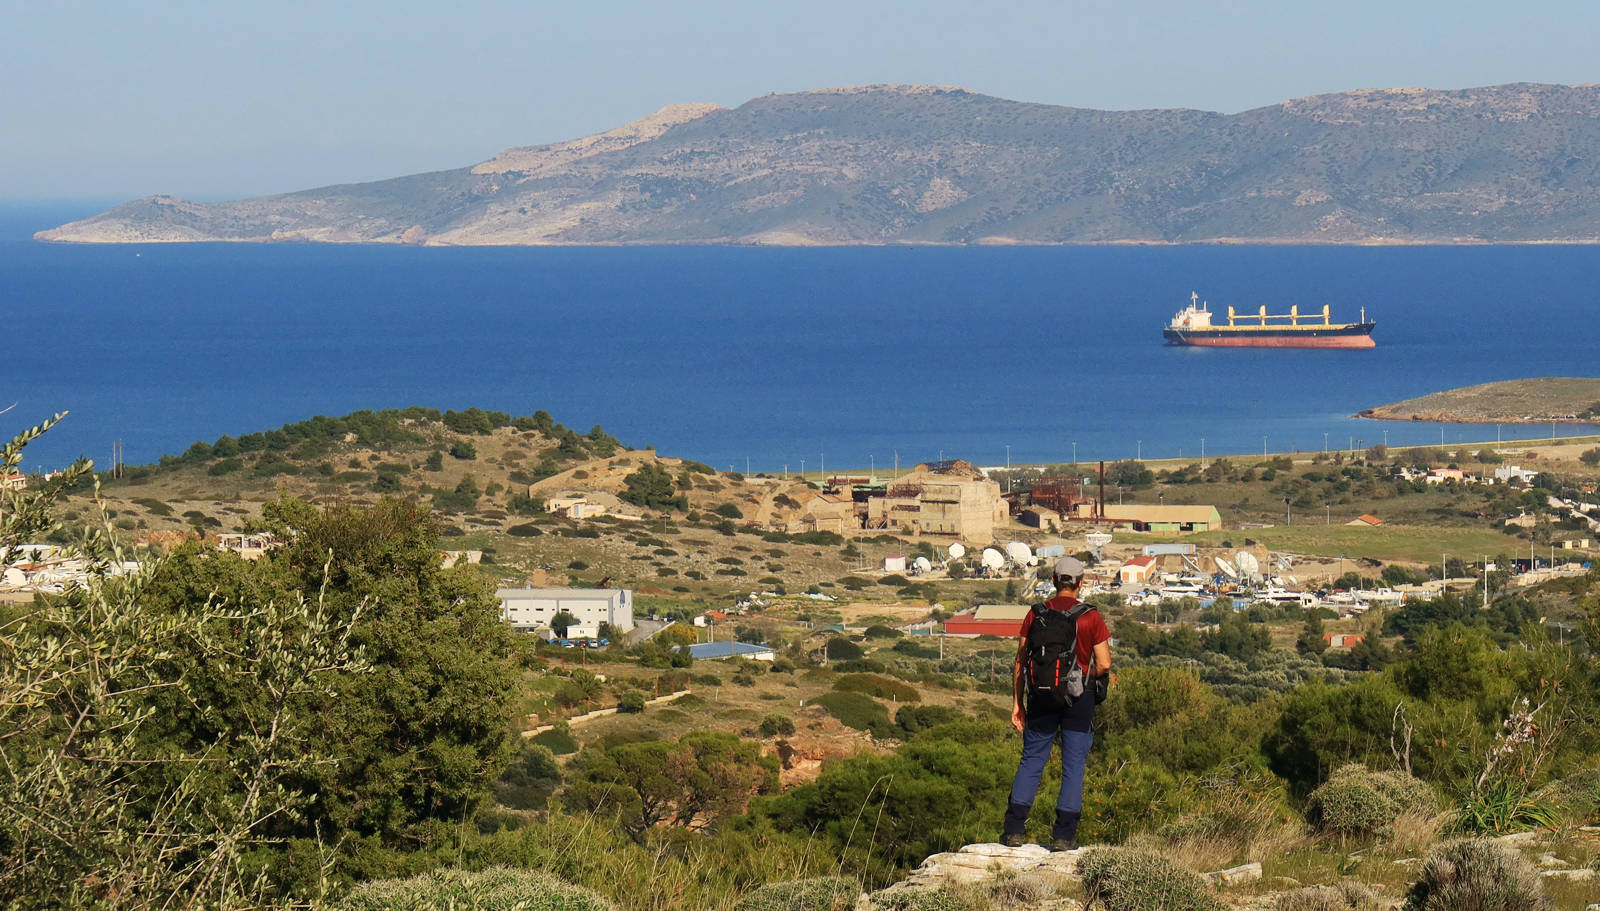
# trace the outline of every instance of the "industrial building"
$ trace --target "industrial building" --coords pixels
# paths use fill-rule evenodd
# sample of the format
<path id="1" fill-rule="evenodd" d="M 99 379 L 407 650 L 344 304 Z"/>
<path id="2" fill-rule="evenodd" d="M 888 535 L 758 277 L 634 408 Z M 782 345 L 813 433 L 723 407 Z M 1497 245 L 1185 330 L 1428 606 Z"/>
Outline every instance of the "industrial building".
<path id="1" fill-rule="evenodd" d="M 867 499 L 866 527 L 910 534 L 939 536 L 980 543 L 990 543 L 1009 521 L 1009 507 L 1002 497 L 999 483 L 990 480 L 971 464 L 960 459 L 921 465 L 890 482 L 883 496 Z"/>
<path id="2" fill-rule="evenodd" d="M 947 635 L 974 636 L 986 634 L 1012 638 L 1020 637 L 1024 626 L 1028 621 L 1032 607 L 1025 605 L 980 605 L 972 611 L 958 614 L 945 621 L 944 630 Z"/>
<path id="3" fill-rule="evenodd" d="M 1220 514 L 1214 506 L 1202 505 L 1164 505 L 1144 504 L 1108 505 L 1103 507 L 1104 519 L 1111 522 L 1129 525 L 1135 531 L 1178 533 L 1198 532 L 1220 529 L 1222 525 Z"/>
<path id="4" fill-rule="evenodd" d="M 724 659 L 734 657 L 763 661 L 773 661 L 776 657 L 775 651 L 770 646 L 729 640 L 694 644 L 687 646 L 690 655 L 696 660 Z"/>
<path id="5" fill-rule="evenodd" d="M 628 589 L 498 589 L 495 596 L 501 601 L 502 618 L 515 630 L 526 632 L 549 628 L 553 617 L 564 611 L 576 619 L 568 630 L 568 638 L 592 638 L 598 636 L 600 623 L 606 623 L 620 631 L 626 632 L 634 629 L 633 610 L 633 592 Z"/>

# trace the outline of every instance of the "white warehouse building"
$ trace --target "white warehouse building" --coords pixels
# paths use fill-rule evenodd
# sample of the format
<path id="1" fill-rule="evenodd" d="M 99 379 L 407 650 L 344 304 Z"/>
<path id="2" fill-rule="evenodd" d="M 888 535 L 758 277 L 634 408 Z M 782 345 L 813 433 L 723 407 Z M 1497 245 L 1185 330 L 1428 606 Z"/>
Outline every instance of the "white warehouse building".
<path id="1" fill-rule="evenodd" d="M 498 589 L 495 596 L 501 601 L 502 617 L 514 630 L 526 632 L 549 628 L 551 621 L 558 613 L 565 611 L 577 620 L 568 630 L 569 639 L 597 636 L 600 623 L 607 623 L 618 630 L 626 632 L 634 629 L 633 610 L 633 592 L 628 589 Z"/>

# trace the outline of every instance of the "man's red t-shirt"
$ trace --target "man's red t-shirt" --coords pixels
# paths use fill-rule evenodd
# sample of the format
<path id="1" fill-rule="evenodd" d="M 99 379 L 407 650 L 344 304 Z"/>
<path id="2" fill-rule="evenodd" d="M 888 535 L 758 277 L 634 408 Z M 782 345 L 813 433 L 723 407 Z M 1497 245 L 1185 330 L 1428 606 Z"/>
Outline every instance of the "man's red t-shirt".
<path id="1" fill-rule="evenodd" d="M 1110 640 L 1110 634 L 1102 616 L 1098 610 L 1092 607 L 1079 616 L 1076 646 L 1076 657 L 1081 669 L 1086 675 L 1090 673 L 1093 648 L 1099 644 Z M 1069 611 L 1081 602 L 1070 596 L 1058 596 L 1046 602 L 1046 606 L 1053 610 Z M 1025 635 L 1027 627 L 1023 627 Z"/>

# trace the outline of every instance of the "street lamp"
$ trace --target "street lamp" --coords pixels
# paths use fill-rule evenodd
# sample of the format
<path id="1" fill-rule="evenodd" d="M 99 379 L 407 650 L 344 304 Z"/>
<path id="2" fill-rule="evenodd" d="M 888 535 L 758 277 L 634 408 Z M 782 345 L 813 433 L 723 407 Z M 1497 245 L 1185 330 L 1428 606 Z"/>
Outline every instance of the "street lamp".
<path id="1" fill-rule="evenodd" d="M 1286 524 L 1292 524 L 1292 520 L 1290 508 L 1290 497 L 1285 496 L 1283 501 L 1284 501 L 1286 509 Z"/>

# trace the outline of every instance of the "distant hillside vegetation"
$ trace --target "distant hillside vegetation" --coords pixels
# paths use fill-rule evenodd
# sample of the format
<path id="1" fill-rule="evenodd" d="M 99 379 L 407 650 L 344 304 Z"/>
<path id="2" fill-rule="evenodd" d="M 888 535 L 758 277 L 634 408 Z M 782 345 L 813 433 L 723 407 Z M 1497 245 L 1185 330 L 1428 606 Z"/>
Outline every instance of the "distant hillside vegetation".
<path id="1" fill-rule="evenodd" d="M 1534 422 L 1582 420 L 1600 421 L 1600 378 L 1547 377 L 1488 383 L 1454 389 L 1362 411 L 1359 416 L 1380 419 L 1455 422 Z"/>
<path id="2" fill-rule="evenodd" d="M 681 104 L 603 134 L 555 144 L 511 149 L 473 167 L 231 202 L 194 203 L 167 196 L 151 196 L 36 236 L 48 241 L 108 242 L 281 240 L 442 244 L 905 243 L 1315 242 L 1332 243 L 1595 242 L 1600 239 L 1600 87 L 1516 84 L 1472 89 L 1371 89 L 1303 98 L 1231 115 L 1189 110 L 1102 111 L 1009 101 L 956 88 L 873 86 L 762 96 L 733 109 Z"/>

